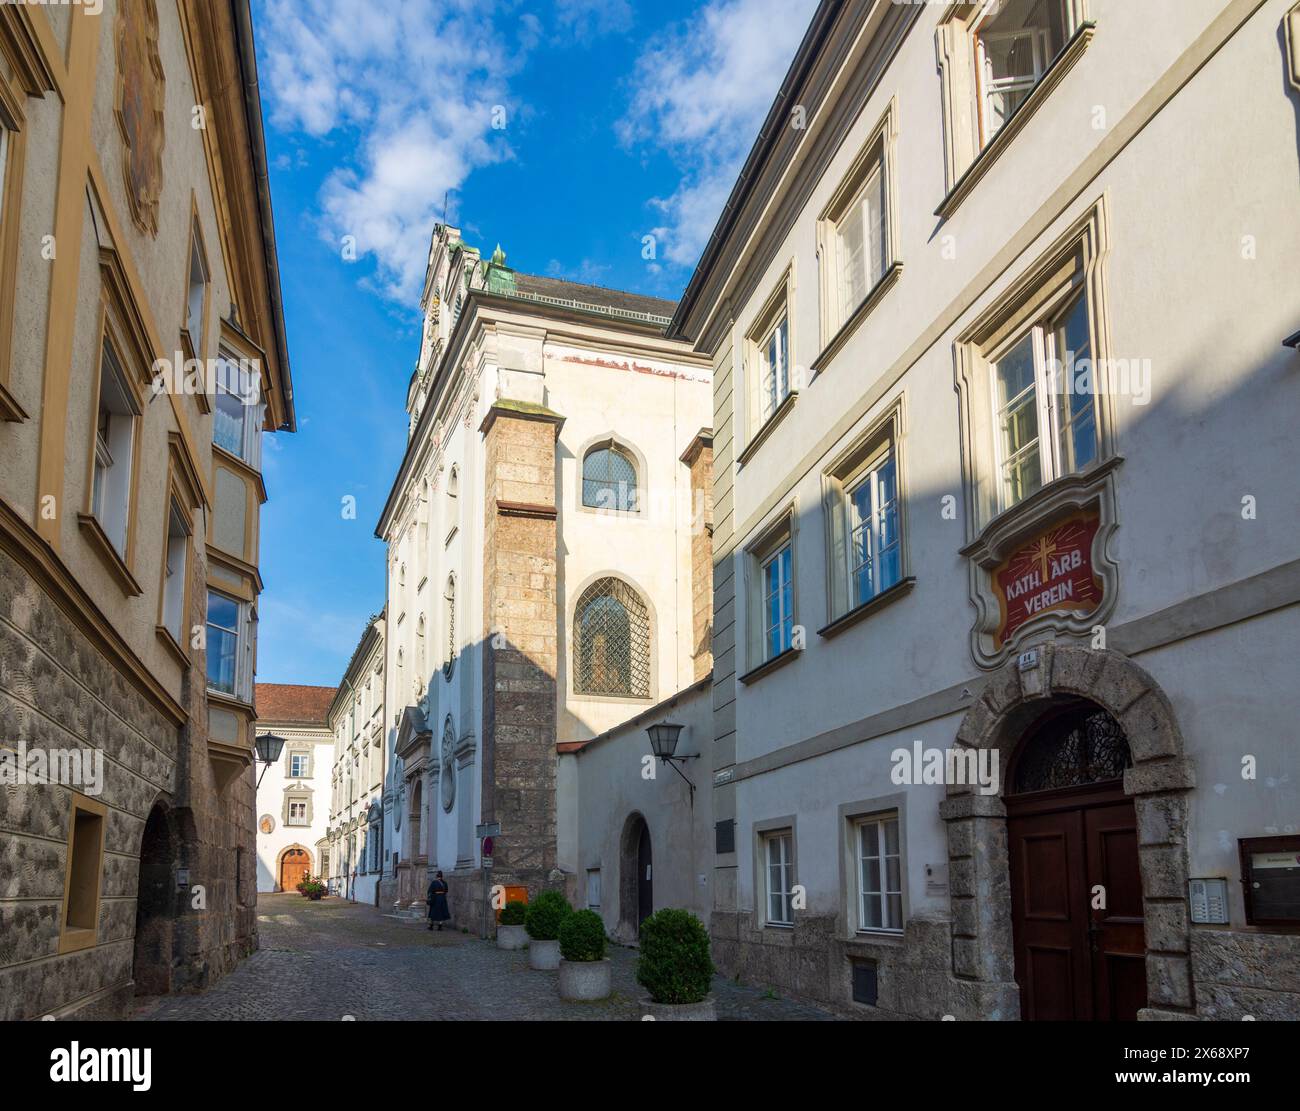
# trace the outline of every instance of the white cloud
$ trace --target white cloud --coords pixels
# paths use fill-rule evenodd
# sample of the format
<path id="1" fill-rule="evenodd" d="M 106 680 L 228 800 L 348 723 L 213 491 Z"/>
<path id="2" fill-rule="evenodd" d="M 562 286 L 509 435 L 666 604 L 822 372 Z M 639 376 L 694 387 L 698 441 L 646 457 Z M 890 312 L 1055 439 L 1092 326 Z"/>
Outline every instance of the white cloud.
<path id="1" fill-rule="evenodd" d="M 286 131 L 297 129 L 329 145 L 342 162 L 326 179 L 321 192 L 321 235 L 340 248 L 344 236 L 355 237 L 358 256 L 372 256 L 376 263 L 375 285 L 383 295 L 409 305 L 418 298 L 431 226 L 441 216 L 444 194 L 460 187 L 472 169 L 510 156 L 505 130 L 493 130 L 493 108 L 504 105 L 509 119 L 508 81 L 539 37 L 539 22 L 530 14 L 512 19 L 510 40 L 493 25 L 493 4 L 484 0 L 392 0 L 384 5 L 357 0 L 264 0 L 258 27 L 263 74 L 273 126 Z"/>
<path id="2" fill-rule="evenodd" d="M 683 168 L 683 181 L 671 196 L 650 198 L 652 206 L 662 214 L 665 223 L 655 231 L 661 256 L 681 266 L 693 266 L 703 249 L 777 91 L 814 8 L 816 0 L 709 0 L 687 23 L 675 25 L 649 41 L 639 57 L 632 80 L 632 103 L 617 128 L 621 140 L 628 146 L 644 145 L 664 150 Z"/>
<path id="3" fill-rule="evenodd" d="M 556 0 L 555 11 L 557 23 L 563 35 L 583 44 L 588 44 L 595 38 L 608 34 L 618 34 L 630 30 L 636 20 L 631 4 L 626 0 Z"/>

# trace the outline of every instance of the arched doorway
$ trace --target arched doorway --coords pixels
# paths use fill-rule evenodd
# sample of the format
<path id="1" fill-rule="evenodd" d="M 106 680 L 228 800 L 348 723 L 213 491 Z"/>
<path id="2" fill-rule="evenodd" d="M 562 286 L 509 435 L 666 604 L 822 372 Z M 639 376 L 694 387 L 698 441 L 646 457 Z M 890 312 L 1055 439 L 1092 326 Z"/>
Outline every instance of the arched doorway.
<path id="1" fill-rule="evenodd" d="M 638 936 L 641 923 L 654 912 L 652 849 L 650 831 L 644 817 L 634 812 L 625 823 L 620 846 L 619 901 L 620 914 L 619 933 L 628 941 Z"/>
<path id="2" fill-rule="evenodd" d="M 170 992 L 173 946 L 173 924 L 175 916 L 175 843 L 165 807 L 159 803 L 151 811 L 145 825 L 141 843 L 132 975 L 137 995 L 157 995 Z"/>
<path id="3" fill-rule="evenodd" d="M 994 794 L 965 783 L 950 784 L 939 811 L 947 827 L 952 923 L 951 969 L 964 991 L 947 1005 L 958 1018 L 1014 1019 L 1022 1016 L 1022 993 L 1017 977 L 1008 818 L 1028 816 L 1017 783 L 1012 766 L 1037 730 L 1049 726 L 1052 714 L 1064 713 L 1084 702 L 1104 711 L 1120 726 L 1131 760 L 1120 780 L 1109 780 L 1119 798 L 1129 799 L 1137 816 L 1135 828 L 1124 815 L 1113 832 L 1093 830 L 1098 853 L 1125 842 L 1134 827 L 1139 848 L 1141 915 L 1145 937 L 1145 1005 L 1139 1018 L 1178 1018 L 1195 1013 L 1188 921 L 1173 903 L 1186 897 L 1188 867 L 1189 794 L 1195 782 L 1195 769 L 1185 750 L 1175 710 L 1155 679 L 1131 659 L 1114 650 L 1059 643 L 1038 644 L 992 672 L 964 716 L 956 736 L 957 750 L 987 750 L 997 780 Z M 1111 911 L 1126 905 L 1118 868 L 1106 894 Z M 1132 983 L 1117 982 L 1111 994 L 1122 1014 L 1130 1007 L 1119 1002 Z M 1108 958 L 1098 960 L 1105 973 L 1115 963 Z M 1101 945 L 1100 935 L 1089 933 L 1089 944 Z M 1100 784 L 1095 800 L 1082 785 L 1086 798 L 1101 803 Z M 1038 900 L 1040 888 L 1026 889 Z"/>
<path id="4" fill-rule="evenodd" d="M 279 865 L 279 890 L 285 892 L 295 891 L 298 885 L 310 874 L 311 859 L 309 851 L 300 846 L 291 846 L 281 853 Z"/>
<path id="5" fill-rule="evenodd" d="M 1123 727 L 1107 712 L 1090 701 L 1074 699 L 1051 705 L 1027 730 L 1008 767 L 1005 794 L 1016 981 L 1020 987 L 1021 1017 L 1030 1020 L 1135 1020 L 1146 1001 L 1144 915 L 1134 800 L 1123 792 L 1123 774 L 1133 764 Z"/>

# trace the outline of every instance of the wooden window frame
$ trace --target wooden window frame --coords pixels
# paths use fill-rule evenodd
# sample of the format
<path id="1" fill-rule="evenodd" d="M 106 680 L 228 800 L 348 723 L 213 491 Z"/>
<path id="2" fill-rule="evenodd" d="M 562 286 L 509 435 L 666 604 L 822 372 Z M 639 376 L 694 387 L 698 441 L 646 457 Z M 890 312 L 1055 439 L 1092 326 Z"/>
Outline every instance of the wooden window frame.
<path id="1" fill-rule="evenodd" d="M 0 181 L 0 422 L 20 423 L 30 418 L 11 390 L 15 308 L 21 232 L 22 196 L 24 183 L 27 135 L 24 108 L 25 95 L 15 79 L 12 83 L 0 78 L 0 125 L 7 133 L 7 144 Z"/>
<path id="2" fill-rule="evenodd" d="M 746 441 L 737 461 L 744 466 L 774 430 L 787 416 L 798 400 L 802 383 L 795 354 L 797 339 L 794 314 L 795 280 L 794 262 L 790 261 L 745 332 L 742 348 L 742 375 L 745 403 L 743 415 L 743 425 Z M 766 378 L 765 343 L 779 325 L 783 317 L 786 323 L 787 389 L 770 412 L 764 412 L 763 395 Z"/>
<path id="3" fill-rule="evenodd" d="M 850 820 L 851 865 L 853 870 L 853 893 L 852 908 L 854 932 L 860 935 L 881 935 L 900 936 L 904 933 L 907 917 L 906 881 L 907 875 L 901 811 L 890 810 L 854 816 Z M 879 899 L 882 924 L 888 917 L 888 896 L 897 894 L 899 901 L 899 921 L 897 925 L 866 925 L 866 901 L 868 894 L 863 886 L 862 867 L 866 857 L 862 850 L 862 834 L 866 826 L 878 826 L 876 838 L 880 864 L 880 890 L 876 894 Z M 896 823 L 898 852 L 899 886 L 897 893 L 888 889 L 886 860 L 890 854 L 885 853 L 884 834 L 884 823 L 892 820 Z"/>
<path id="4" fill-rule="evenodd" d="M 74 791 L 69 791 L 70 804 L 67 830 L 66 855 L 58 950 L 61 955 L 95 947 L 98 943 L 98 926 L 103 895 L 104 851 L 108 819 L 108 808 L 105 804 Z M 78 812 L 90 814 L 99 819 L 99 837 L 95 852 L 95 889 L 92 927 L 69 927 L 68 920 L 72 891 L 76 824 Z"/>

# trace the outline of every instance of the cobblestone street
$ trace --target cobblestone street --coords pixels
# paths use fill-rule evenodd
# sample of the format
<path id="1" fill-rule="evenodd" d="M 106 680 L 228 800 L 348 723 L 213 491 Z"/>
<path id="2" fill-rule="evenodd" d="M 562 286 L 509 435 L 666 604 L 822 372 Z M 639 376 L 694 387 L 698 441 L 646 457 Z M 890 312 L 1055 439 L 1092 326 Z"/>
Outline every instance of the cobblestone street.
<path id="1" fill-rule="evenodd" d="M 643 990 L 635 983 L 635 951 L 611 946 L 614 992 L 608 1000 L 592 1004 L 564 1003 L 557 997 L 556 973 L 534 971 L 528 968 L 526 953 L 497 950 L 495 944 L 459 933 L 428 931 L 423 923 L 407 923 L 384 917 L 378 909 L 331 898 L 314 904 L 295 894 L 259 895 L 260 949 L 229 976 L 204 993 L 139 1000 L 134 1017 L 147 1020 L 340 1020 L 347 1016 L 361 1020 L 636 1020 Z M 743 986 L 715 977 L 714 990 L 720 1020 L 789 1020 L 830 1019 L 828 1012 L 775 997 L 762 986 Z"/>

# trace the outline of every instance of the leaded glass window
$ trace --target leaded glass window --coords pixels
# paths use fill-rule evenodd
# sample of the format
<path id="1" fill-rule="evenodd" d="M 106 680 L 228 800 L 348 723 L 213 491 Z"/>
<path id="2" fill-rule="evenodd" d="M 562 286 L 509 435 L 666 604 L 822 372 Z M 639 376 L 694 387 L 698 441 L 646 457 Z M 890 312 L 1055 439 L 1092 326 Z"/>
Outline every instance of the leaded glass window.
<path id="1" fill-rule="evenodd" d="M 1092 705 L 1082 705 L 1053 717 L 1042 725 L 1025 743 L 1016 760 L 1014 771 L 1014 790 L 1016 794 L 1066 788 L 1121 779 L 1125 769 L 1132 765 L 1129 746 L 1121 726 L 1110 714 Z"/>
<path id="2" fill-rule="evenodd" d="M 582 504 L 587 507 L 625 512 L 637 512 L 639 507 L 636 466 L 628 454 L 612 444 L 590 450 L 583 460 Z"/>
<path id="3" fill-rule="evenodd" d="M 621 580 L 610 577 L 598 580 L 585 591 L 577 603 L 574 636 L 575 693 L 650 697 L 650 627 L 648 610 L 644 601 L 634 589 Z"/>

